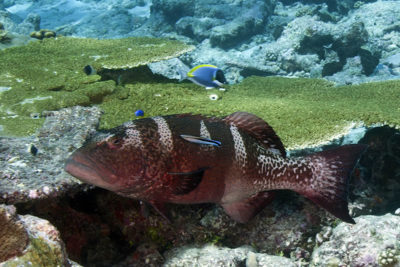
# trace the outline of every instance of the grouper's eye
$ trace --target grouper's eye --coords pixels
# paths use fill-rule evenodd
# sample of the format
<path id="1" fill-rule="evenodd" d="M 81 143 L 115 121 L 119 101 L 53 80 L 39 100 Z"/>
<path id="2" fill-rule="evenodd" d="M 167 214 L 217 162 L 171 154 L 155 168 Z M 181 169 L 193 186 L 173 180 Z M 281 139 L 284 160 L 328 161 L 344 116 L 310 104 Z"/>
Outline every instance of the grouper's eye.
<path id="1" fill-rule="evenodd" d="M 120 148 L 122 144 L 122 140 L 120 138 L 114 137 L 113 138 L 109 138 L 111 139 L 105 141 L 105 142 L 111 150 L 112 149 L 116 149 Z"/>

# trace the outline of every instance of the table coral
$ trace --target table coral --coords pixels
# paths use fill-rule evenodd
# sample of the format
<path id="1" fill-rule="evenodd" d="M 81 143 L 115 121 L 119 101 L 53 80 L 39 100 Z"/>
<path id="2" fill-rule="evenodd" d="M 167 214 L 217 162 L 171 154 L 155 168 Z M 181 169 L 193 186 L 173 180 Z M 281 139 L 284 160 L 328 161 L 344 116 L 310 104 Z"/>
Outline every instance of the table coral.
<path id="1" fill-rule="evenodd" d="M 178 56 L 194 48 L 178 41 L 141 37 L 121 39 L 105 40 L 59 37 L 29 43 L 25 46 L 11 48 L 0 51 L 0 88 L 11 88 L 0 93 L 0 124 L 7 124 L 7 120 L 20 116 L 25 119 L 26 126 L 18 131 L 8 131 L 8 134 L 21 135 L 32 134 L 32 129 L 28 125 L 38 123 L 28 119 L 31 113 L 39 113 L 45 110 L 55 110 L 65 107 L 80 105 L 86 106 L 101 101 L 102 97 L 113 92 L 115 88 L 115 81 L 103 81 L 101 75 L 86 75 L 83 69 L 86 65 L 92 65 L 98 73 L 105 72 L 111 70 L 130 69 L 153 62 Z"/>
<path id="2" fill-rule="evenodd" d="M 335 87 L 327 81 L 315 79 L 294 79 L 278 77 L 257 77 L 253 76 L 244 80 L 242 83 L 230 86 L 226 92 L 218 92 L 222 97 L 217 101 L 209 101 L 208 92 L 190 84 L 162 83 L 142 83 L 128 84 L 123 88 L 116 89 L 115 94 L 106 96 L 100 106 L 105 111 L 100 124 L 100 128 L 111 128 L 132 119 L 134 111 L 141 108 L 145 111 L 146 116 L 153 116 L 186 112 L 222 116 L 238 111 L 245 111 L 253 113 L 264 119 L 275 129 L 287 148 L 294 149 L 310 146 L 316 146 L 329 142 L 346 134 L 354 127 L 362 125 L 368 126 L 381 124 L 399 127 L 400 123 L 400 106 L 394 96 L 400 94 L 400 81 L 394 81 L 370 83 L 354 86 L 347 86 Z"/>

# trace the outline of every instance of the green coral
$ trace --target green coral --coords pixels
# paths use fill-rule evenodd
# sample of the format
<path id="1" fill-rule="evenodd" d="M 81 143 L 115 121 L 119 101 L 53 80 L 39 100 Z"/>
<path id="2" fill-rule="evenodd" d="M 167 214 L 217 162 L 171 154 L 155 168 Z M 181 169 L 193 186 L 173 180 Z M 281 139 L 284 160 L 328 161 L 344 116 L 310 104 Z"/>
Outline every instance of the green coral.
<path id="1" fill-rule="evenodd" d="M 395 264 L 399 261 L 397 261 L 397 256 L 399 255 L 395 249 L 390 249 L 390 248 L 386 250 L 381 252 L 378 257 L 378 262 L 379 266 L 383 266 L 387 267 L 394 266 L 398 266 Z"/>
<path id="2" fill-rule="evenodd" d="M 4 30 L 0 29 L 0 43 L 9 43 L 11 42 L 11 38 L 8 32 Z"/>
<path id="3" fill-rule="evenodd" d="M 114 94 L 106 97 L 100 107 L 105 111 L 100 124 L 100 128 L 111 128 L 133 118 L 134 110 L 143 109 L 148 116 L 188 112 L 219 116 L 226 115 L 239 110 L 254 113 L 267 121 L 276 131 L 286 146 L 290 148 L 309 145 L 315 145 L 327 140 L 334 136 L 344 133 L 352 124 L 363 123 L 370 125 L 381 123 L 396 126 L 400 126 L 400 107 L 398 101 L 393 96 L 400 94 L 400 81 L 391 81 L 350 86 L 335 87 L 327 81 L 315 79 L 295 79 L 276 77 L 249 77 L 239 84 L 230 86 L 220 99 L 216 101 L 211 101 L 208 96 L 212 92 L 192 84 L 180 83 L 149 84 L 143 83 L 129 84 L 124 87 L 119 87 Z"/>
<path id="4" fill-rule="evenodd" d="M 100 75 L 86 75 L 82 68 L 87 65 L 91 65 L 100 73 L 107 73 L 107 71 L 135 68 L 153 62 L 177 56 L 193 48 L 178 41 L 143 37 L 107 40 L 59 37 L 30 43 L 24 46 L 0 50 L 0 123 L 5 129 L 1 135 L 25 135 L 32 134 L 39 121 L 30 120 L 30 113 L 39 113 L 45 110 L 53 110 L 76 105 L 88 105 L 101 102 L 104 96 L 112 93 L 115 89 L 115 81 L 104 81 Z M 17 133 L 8 127 L 16 117 L 22 117 L 26 123 L 22 125 Z"/>

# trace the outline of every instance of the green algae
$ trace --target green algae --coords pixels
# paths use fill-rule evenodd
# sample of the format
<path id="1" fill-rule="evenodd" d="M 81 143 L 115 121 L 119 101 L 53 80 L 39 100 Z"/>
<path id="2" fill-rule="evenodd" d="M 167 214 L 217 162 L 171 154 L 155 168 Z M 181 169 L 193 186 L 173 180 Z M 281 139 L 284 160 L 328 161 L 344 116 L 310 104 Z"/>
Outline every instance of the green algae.
<path id="1" fill-rule="evenodd" d="M 2 266 L 7 267 L 12 267 L 25 266 L 26 263 L 30 262 L 32 266 L 65 266 L 65 256 L 63 251 L 61 247 L 56 245 L 52 246 L 41 237 L 35 237 L 31 236 L 29 245 L 27 249 L 23 255 L 14 259 L 4 262 Z"/>
<path id="2" fill-rule="evenodd" d="M 256 114 L 268 122 L 276 131 L 288 148 L 293 148 L 316 145 L 346 132 L 349 127 L 362 123 L 368 126 L 376 124 L 385 124 L 398 127 L 400 123 L 400 104 L 396 98 L 400 93 L 400 81 L 392 81 L 372 83 L 350 86 L 335 87 L 327 81 L 315 79 L 295 79 L 276 77 L 249 77 L 239 84 L 231 86 L 223 93 L 216 91 L 207 91 L 195 85 L 182 83 L 149 84 L 141 83 L 127 85 L 118 89 L 115 94 L 107 96 L 100 106 L 105 112 L 101 120 L 100 128 L 111 128 L 134 118 L 135 109 L 143 109 L 147 116 L 161 115 L 187 112 L 191 113 L 221 116 L 237 111 L 246 111 Z M 218 101 L 211 101 L 208 96 L 212 93 L 223 94 Z"/>
<path id="3" fill-rule="evenodd" d="M 31 134 L 33 130 L 39 123 L 29 117 L 34 113 L 40 113 L 44 110 L 55 110 L 76 105 L 81 105 L 85 106 L 102 102 L 104 96 L 112 93 L 115 88 L 115 81 L 106 81 L 99 75 L 86 75 L 82 68 L 87 65 L 91 65 L 100 73 L 105 73 L 109 70 L 116 70 L 134 68 L 148 64 L 148 63 L 175 57 L 192 49 L 192 47 L 178 41 L 143 37 L 107 40 L 99 40 L 93 39 L 60 37 L 31 42 L 27 45 L 0 50 L 0 124 L 4 129 L 0 135 L 13 135 L 22 136 Z M 19 125 L 19 131 L 12 130 L 9 126 L 19 122 L 13 119 L 18 118 L 25 123 Z"/>

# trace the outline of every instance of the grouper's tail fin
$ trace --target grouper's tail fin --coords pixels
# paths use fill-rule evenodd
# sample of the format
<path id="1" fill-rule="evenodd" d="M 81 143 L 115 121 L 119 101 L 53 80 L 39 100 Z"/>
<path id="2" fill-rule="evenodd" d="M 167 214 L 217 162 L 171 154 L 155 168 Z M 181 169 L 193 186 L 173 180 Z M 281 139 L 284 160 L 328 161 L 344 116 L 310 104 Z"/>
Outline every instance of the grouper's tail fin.
<path id="1" fill-rule="evenodd" d="M 349 214 L 347 198 L 348 190 L 348 179 L 361 153 L 366 149 L 367 145 L 347 145 L 338 148 L 317 153 L 307 157 L 311 160 L 312 178 L 308 180 L 308 184 L 301 189 L 296 191 L 305 196 L 337 217 L 342 220 L 349 223 L 356 223 Z"/>

